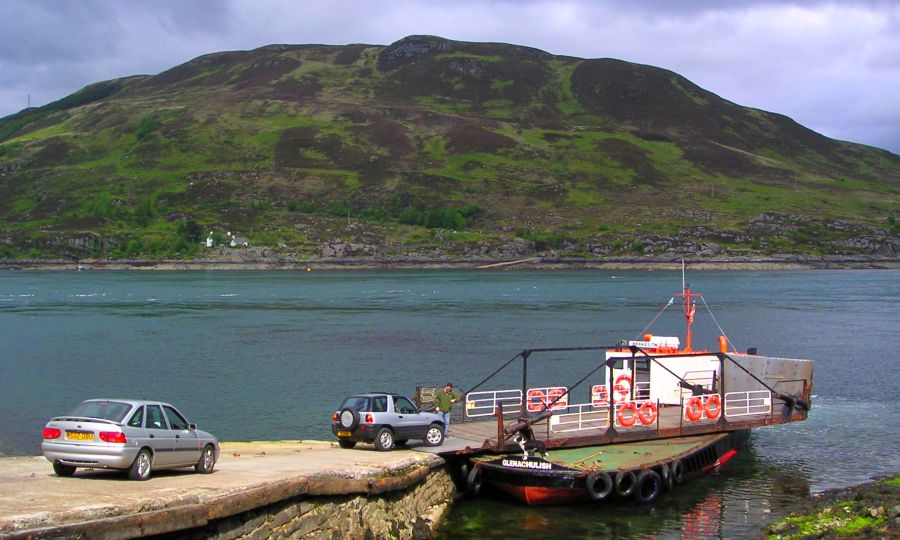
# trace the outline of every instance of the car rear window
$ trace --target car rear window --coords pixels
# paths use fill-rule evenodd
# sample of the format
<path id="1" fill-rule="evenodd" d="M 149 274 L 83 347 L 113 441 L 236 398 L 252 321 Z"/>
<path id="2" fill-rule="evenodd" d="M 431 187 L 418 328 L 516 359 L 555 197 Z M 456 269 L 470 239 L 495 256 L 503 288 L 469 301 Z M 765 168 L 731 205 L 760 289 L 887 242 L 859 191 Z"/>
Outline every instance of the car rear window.
<path id="1" fill-rule="evenodd" d="M 130 404 L 122 402 L 106 401 L 85 401 L 78 405 L 69 415 L 72 416 L 102 419 L 117 422 L 121 422 L 132 407 Z"/>
<path id="2" fill-rule="evenodd" d="M 341 409 L 348 408 L 352 409 L 356 411 L 369 411 L 369 405 L 368 407 L 369 400 L 367 397 L 359 396 L 354 396 L 352 397 L 346 398 L 341 406 Z"/>

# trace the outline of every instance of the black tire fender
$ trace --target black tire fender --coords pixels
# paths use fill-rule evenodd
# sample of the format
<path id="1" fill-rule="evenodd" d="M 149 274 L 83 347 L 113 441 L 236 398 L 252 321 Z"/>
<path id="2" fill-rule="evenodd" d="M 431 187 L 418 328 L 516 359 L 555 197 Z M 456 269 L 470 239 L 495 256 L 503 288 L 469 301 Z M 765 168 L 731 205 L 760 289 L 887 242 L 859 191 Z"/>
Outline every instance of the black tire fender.
<path id="1" fill-rule="evenodd" d="M 638 503 L 644 504 L 648 504 L 656 500 L 662 489 L 662 480 L 660 476 L 656 471 L 650 470 L 645 470 L 638 475 L 635 483 L 635 487 L 633 491 L 633 496 Z"/>
<path id="2" fill-rule="evenodd" d="M 670 473 L 673 480 L 675 484 L 681 484 L 684 480 L 684 466 L 681 460 L 677 459 L 672 461 L 669 465 Z"/>
<path id="3" fill-rule="evenodd" d="M 670 467 L 666 464 L 662 464 L 659 468 L 659 472 L 662 482 L 662 486 L 668 493 L 674 489 L 674 479 Z"/>
<path id="4" fill-rule="evenodd" d="M 610 475 L 605 472 L 592 472 L 587 475 L 585 480 L 586 484 L 586 490 L 593 501 L 602 501 L 609 497 L 614 488 L 614 483 Z"/>
<path id="5" fill-rule="evenodd" d="M 460 491 L 465 491 L 467 488 L 467 484 L 468 476 L 472 466 L 470 463 L 463 461 L 459 466 L 457 470 L 456 482 L 457 486 Z"/>
<path id="6" fill-rule="evenodd" d="M 637 477 L 634 471 L 620 471 L 616 474 L 615 481 L 615 492 L 621 497 L 629 497 L 633 492 L 637 482 Z"/>
<path id="7" fill-rule="evenodd" d="M 483 485 L 483 476 L 481 468 L 473 465 L 467 476 L 466 483 L 466 493 L 470 496 L 477 496 L 481 493 Z"/>

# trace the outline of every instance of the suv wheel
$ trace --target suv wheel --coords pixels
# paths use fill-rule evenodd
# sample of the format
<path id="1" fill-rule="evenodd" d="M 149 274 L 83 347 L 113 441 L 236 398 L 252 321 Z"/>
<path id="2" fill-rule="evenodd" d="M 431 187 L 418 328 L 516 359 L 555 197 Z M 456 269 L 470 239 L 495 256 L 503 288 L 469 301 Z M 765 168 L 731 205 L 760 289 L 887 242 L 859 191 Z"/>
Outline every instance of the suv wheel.
<path id="1" fill-rule="evenodd" d="M 343 439 L 339 439 L 338 442 L 339 446 L 344 449 L 354 449 L 357 443 L 355 441 Z"/>
<path id="2" fill-rule="evenodd" d="M 385 427 L 379 430 L 374 441 L 376 449 L 380 451 L 390 451 L 395 445 L 393 432 L 389 428 Z"/>
<path id="3" fill-rule="evenodd" d="M 349 430 L 351 431 L 357 427 L 360 419 L 358 411 L 348 407 L 340 411 L 338 423 L 342 429 Z"/>
<path id="4" fill-rule="evenodd" d="M 434 447 L 435 446 L 439 446 L 443 443 L 444 439 L 444 435 L 443 428 L 441 425 L 435 423 L 430 425 L 427 432 L 424 440 L 426 445 Z"/>

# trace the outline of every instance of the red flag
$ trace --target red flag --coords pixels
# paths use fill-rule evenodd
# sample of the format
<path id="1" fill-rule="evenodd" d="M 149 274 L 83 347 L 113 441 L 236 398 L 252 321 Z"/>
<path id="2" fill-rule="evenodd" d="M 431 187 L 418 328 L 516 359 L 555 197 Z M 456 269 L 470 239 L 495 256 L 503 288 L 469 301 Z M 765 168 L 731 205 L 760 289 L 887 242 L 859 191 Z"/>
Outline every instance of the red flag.
<path id="1" fill-rule="evenodd" d="M 696 310 L 696 304 L 692 304 L 690 311 L 689 310 L 687 321 L 688 319 L 688 324 L 693 324 L 695 312 Z"/>

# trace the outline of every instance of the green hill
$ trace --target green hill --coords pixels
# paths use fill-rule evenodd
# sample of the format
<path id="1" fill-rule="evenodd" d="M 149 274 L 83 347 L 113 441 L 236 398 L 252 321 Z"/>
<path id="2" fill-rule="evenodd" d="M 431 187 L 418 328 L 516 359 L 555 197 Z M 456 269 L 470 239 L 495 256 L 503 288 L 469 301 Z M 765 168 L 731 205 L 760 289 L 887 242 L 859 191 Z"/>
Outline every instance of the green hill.
<path id="1" fill-rule="evenodd" d="M 388 46 L 273 45 L 254 50 L 208 54 L 154 76 L 138 76 L 98 83 L 56 102 L 0 119 L 0 257 L 98 257 L 189 258 L 209 255 L 199 244 L 211 231 L 248 237 L 251 245 L 294 256 L 511 256 L 552 249 L 570 257 L 631 253 L 896 253 L 900 156 L 875 148 L 829 139 L 781 115 L 736 105 L 667 70 L 611 59 L 579 59 L 508 44 L 456 42 L 430 36 L 411 36 Z"/>

